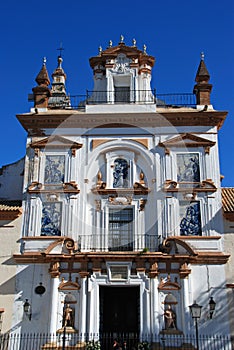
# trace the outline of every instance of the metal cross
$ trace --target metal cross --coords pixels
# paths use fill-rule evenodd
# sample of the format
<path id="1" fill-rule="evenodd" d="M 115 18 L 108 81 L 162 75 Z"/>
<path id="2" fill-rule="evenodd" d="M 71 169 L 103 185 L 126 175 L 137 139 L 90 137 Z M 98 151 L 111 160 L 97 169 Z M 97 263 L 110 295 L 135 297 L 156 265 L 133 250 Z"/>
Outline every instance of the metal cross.
<path id="1" fill-rule="evenodd" d="M 62 43 L 61 41 L 60 46 L 57 50 L 61 51 L 60 52 L 60 57 L 62 57 L 62 51 L 64 51 L 64 48 L 62 47 Z"/>

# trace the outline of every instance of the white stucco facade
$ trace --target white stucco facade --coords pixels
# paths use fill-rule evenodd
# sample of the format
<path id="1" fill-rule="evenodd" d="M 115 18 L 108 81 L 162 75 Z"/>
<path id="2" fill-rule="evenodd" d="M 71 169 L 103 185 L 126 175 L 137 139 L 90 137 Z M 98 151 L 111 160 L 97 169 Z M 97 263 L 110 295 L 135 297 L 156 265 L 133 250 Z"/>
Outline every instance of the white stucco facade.
<path id="1" fill-rule="evenodd" d="M 194 334 L 194 323 L 188 307 L 195 302 L 203 306 L 199 327 L 202 334 L 230 335 L 230 324 L 225 269 L 229 256 L 225 250 L 217 133 L 227 114 L 214 110 L 208 99 L 209 109 L 200 112 L 206 103 L 193 106 L 159 106 L 150 86 L 154 58 L 134 47 L 128 47 L 122 42 L 115 47 L 111 46 L 89 61 L 94 73 L 94 92 L 89 97 L 83 110 L 64 109 L 38 105 L 36 97 L 34 108 L 28 113 L 16 116 L 28 133 L 25 162 L 23 194 L 23 211 L 20 246 L 14 253 L 16 268 L 15 298 L 10 330 L 16 333 L 34 332 L 60 334 L 64 325 L 64 305 L 70 305 L 72 318 L 68 324 L 70 332 L 83 334 L 99 334 L 108 332 L 114 335 L 119 332 L 136 333 L 141 339 L 144 334 L 169 335 Z M 168 324 L 164 315 L 168 308 L 172 309 L 175 316 L 173 325 Z M 30 317 L 22 311 L 26 298 L 32 307 Z M 211 296 L 216 301 L 216 308 L 211 318 L 209 304 Z M 198 70 L 196 82 L 200 79 L 203 73 Z M 203 85 L 197 88 L 202 99 Z M 56 76 L 65 75 L 58 70 Z"/>

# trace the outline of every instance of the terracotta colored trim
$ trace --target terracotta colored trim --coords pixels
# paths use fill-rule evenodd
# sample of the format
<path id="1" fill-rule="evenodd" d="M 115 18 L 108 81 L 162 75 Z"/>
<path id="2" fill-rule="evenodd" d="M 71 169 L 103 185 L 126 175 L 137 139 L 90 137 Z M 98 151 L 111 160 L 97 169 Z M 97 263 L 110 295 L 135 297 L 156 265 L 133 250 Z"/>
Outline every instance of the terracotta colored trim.
<path id="1" fill-rule="evenodd" d="M 138 143 L 142 145 L 146 148 L 148 149 L 148 139 L 130 139 L 130 140 Z"/>
<path id="2" fill-rule="evenodd" d="M 171 264 L 172 263 L 179 263 L 181 267 L 184 263 L 193 265 L 200 264 L 211 264 L 220 265 L 227 263 L 230 255 L 222 253 L 204 252 L 197 252 L 196 255 L 183 254 L 174 254 L 172 255 L 164 253 L 158 252 L 149 252 L 141 254 L 137 252 L 82 252 L 62 254 L 47 254 L 44 252 L 27 252 L 23 254 L 14 254 L 13 257 L 17 263 L 28 264 L 45 263 L 47 264 L 55 261 L 64 262 L 77 262 L 84 263 L 84 261 L 101 261 L 105 260 L 132 261 L 137 259 L 138 262 L 141 262 L 141 266 L 137 267 L 145 266 L 142 265 L 146 260 L 151 262 L 152 264 L 155 263 L 163 262 Z"/>
<path id="3" fill-rule="evenodd" d="M 0 213 L 0 220 L 14 220 L 18 218 L 22 213 L 22 208 L 14 210 L 9 211 L 9 210 L 4 211 L 6 210 L 1 210 Z"/>
<path id="4" fill-rule="evenodd" d="M 200 241 L 209 240 L 217 240 L 221 239 L 221 236 L 176 236 L 177 239 L 182 240 L 202 240 Z M 173 239 L 173 237 L 169 237 L 172 239 Z"/>
<path id="5" fill-rule="evenodd" d="M 234 220 L 234 212 L 225 212 L 225 210 L 223 214 L 226 220 L 231 221 L 233 222 Z"/>
<path id="6" fill-rule="evenodd" d="M 100 145 L 104 143 L 106 143 L 114 140 L 112 139 L 107 139 L 109 140 L 105 139 L 93 139 L 92 142 L 92 148 L 94 149 Z"/>
<path id="7" fill-rule="evenodd" d="M 82 148 L 83 145 L 79 143 L 72 141 L 61 136 L 56 135 L 54 136 L 50 136 L 38 141 L 32 142 L 29 147 L 36 148 L 72 148 L 70 149 L 74 148 L 77 149 Z M 53 143 L 52 145 L 52 142 L 61 142 L 59 143 L 55 144 Z"/>
<path id="8" fill-rule="evenodd" d="M 126 189 L 128 188 L 109 189 L 104 189 L 96 188 L 92 189 L 92 193 L 100 195 L 109 195 L 107 194 L 114 195 L 134 195 L 145 195 L 151 192 L 151 190 L 142 186 L 141 188 L 133 188 Z"/>

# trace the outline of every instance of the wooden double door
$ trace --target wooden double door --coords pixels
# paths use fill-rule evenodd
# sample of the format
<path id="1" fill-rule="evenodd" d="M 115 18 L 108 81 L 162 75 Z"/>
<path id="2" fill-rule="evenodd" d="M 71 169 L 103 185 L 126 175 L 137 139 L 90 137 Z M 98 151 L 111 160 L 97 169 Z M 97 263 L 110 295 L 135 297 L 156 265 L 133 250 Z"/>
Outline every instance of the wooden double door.
<path id="1" fill-rule="evenodd" d="M 126 287 L 100 286 L 100 333 L 113 334 L 125 333 L 127 337 L 127 335 L 131 333 L 138 334 L 139 330 L 140 320 L 140 308 L 139 287 Z"/>

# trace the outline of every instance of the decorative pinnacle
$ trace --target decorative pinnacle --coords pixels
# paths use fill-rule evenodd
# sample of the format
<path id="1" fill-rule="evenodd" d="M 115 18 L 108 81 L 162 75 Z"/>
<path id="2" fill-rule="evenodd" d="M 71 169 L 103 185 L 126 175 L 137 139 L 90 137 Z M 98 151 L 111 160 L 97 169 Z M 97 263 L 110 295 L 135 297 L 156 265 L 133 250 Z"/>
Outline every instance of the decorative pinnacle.
<path id="1" fill-rule="evenodd" d="M 204 56 L 204 52 L 201 52 L 200 56 L 202 61 L 203 59 L 204 61 L 205 54 Z"/>
<path id="2" fill-rule="evenodd" d="M 61 56 L 58 56 L 58 67 L 56 68 L 62 68 L 62 64 L 63 60 Z"/>
<path id="3" fill-rule="evenodd" d="M 110 40 L 109 43 L 109 47 L 112 47 L 112 40 Z"/>
<path id="4" fill-rule="evenodd" d="M 136 40 L 135 37 L 132 41 L 133 47 L 136 47 Z"/>
<path id="5" fill-rule="evenodd" d="M 143 50 L 144 54 L 148 54 L 146 52 L 147 47 L 144 43 L 143 48 Z"/>
<path id="6" fill-rule="evenodd" d="M 124 36 L 122 34 L 120 37 L 120 43 L 123 43 L 124 39 Z"/>
<path id="7" fill-rule="evenodd" d="M 45 67 L 45 65 L 47 61 L 45 56 L 43 59 L 43 64 Z"/>
<path id="8" fill-rule="evenodd" d="M 102 47 L 100 45 L 98 49 L 99 51 L 99 57 L 101 55 L 102 51 Z"/>

